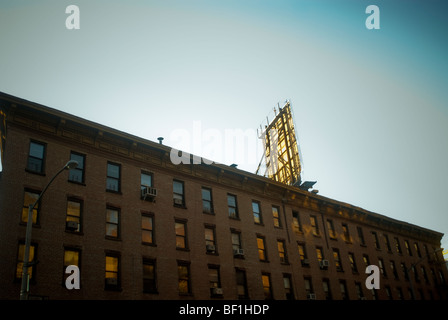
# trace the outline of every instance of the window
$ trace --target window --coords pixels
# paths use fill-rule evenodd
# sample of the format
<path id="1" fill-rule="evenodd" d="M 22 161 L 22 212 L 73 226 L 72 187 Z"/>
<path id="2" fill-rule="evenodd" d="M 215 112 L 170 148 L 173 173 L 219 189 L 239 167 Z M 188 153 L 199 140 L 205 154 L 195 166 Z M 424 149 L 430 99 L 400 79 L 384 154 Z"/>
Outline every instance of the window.
<path id="1" fill-rule="evenodd" d="M 256 201 L 252 201 L 252 209 L 254 218 L 254 222 L 257 224 L 262 224 L 262 218 L 260 208 L 260 203 Z"/>
<path id="2" fill-rule="evenodd" d="M 395 262 L 391 260 L 390 262 L 390 266 L 393 274 L 394 275 L 394 279 L 398 280 L 399 279 L 397 270 L 395 264 Z"/>
<path id="3" fill-rule="evenodd" d="M 176 243 L 176 248 L 179 249 L 187 249 L 188 247 L 187 239 L 186 234 L 186 222 L 184 221 L 176 221 L 175 223 Z"/>
<path id="4" fill-rule="evenodd" d="M 44 174 L 45 170 L 45 154 L 46 144 L 34 141 L 31 141 L 30 144 L 29 148 L 29 152 L 27 166 L 27 170 L 36 173 Z"/>
<path id="5" fill-rule="evenodd" d="M 16 265 L 15 280 L 19 282 L 22 278 L 24 260 L 25 252 L 25 244 L 26 243 L 23 242 L 19 243 L 19 245 L 17 255 L 17 261 Z M 30 244 L 29 253 L 29 262 L 34 262 L 38 259 L 36 259 L 37 255 L 37 245 L 33 243 Z M 33 264 L 28 267 L 28 270 L 29 280 L 34 282 L 36 270 L 36 265 L 38 264 Z"/>
<path id="6" fill-rule="evenodd" d="M 65 273 L 66 269 L 69 265 L 74 265 L 80 268 L 80 250 L 75 248 L 64 248 L 63 275 L 63 283 L 65 287 L 65 282 L 67 278 L 70 274 L 69 273 Z"/>
<path id="7" fill-rule="evenodd" d="M 291 275 L 289 274 L 283 274 L 283 281 L 286 297 L 287 300 L 295 300 L 294 293 L 292 286 Z"/>
<path id="8" fill-rule="evenodd" d="M 231 218 L 238 219 L 239 217 L 237 205 L 237 200 L 235 195 L 228 194 L 227 197 L 228 209 L 229 217 Z"/>
<path id="9" fill-rule="evenodd" d="M 318 236 L 320 235 L 319 230 L 319 229 L 316 216 L 310 216 L 311 227 L 312 229 L 312 233 L 314 236 Z"/>
<path id="10" fill-rule="evenodd" d="M 262 282 L 264 294 L 265 299 L 272 299 L 272 292 L 271 283 L 270 274 L 266 273 L 263 273 L 262 276 Z"/>
<path id="11" fill-rule="evenodd" d="M 141 190 L 142 190 L 148 187 L 153 187 L 153 174 L 151 173 L 142 171 L 141 174 Z"/>
<path id="12" fill-rule="evenodd" d="M 342 223 L 343 237 L 345 242 L 350 243 L 351 243 L 351 237 L 350 237 L 348 225 L 344 223 L 343 225 Z"/>
<path id="13" fill-rule="evenodd" d="M 354 253 L 350 253 L 352 252 L 348 253 L 348 254 L 350 265 L 352 272 L 353 273 L 358 273 L 355 257 L 354 258 Z"/>
<path id="14" fill-rule="evenodd" d="M 236 271 L 236 281 L 238 298 L 241 299 L 246 299 L 250 298 L 248 296 L 247 283 L 246 274 L 245 270 L 240 269 L 236 268 L 235 273 Z"/>
<path id="15" fill-rule="evenodd" d="M 257 236 L 257 244 L 259 257 L 260 261 L 267 261 L 267 254 L 265 246 L 265 238 L 262 236 Z"/>
<path id="16" fill-rule="evenodd" d="M 407 269 L 405 263 L 401 263 L 400 265 L 405 279 L 408 280 L 409 280 L 409 277 Z"/>
<path id="17" fill-rule="evenodd" d="M 326 300 L 332 300 L 332 297 L 330 287 L 330 283 L 329 279 L 324 279 L 322 280 L 324 295 Z"/>
<path id="18" fill-rule="evenodd" d="M 277 245 L 279 254 L 280 262 L 284 264 L 287 264 L 288 262 L 288 258 L 286 250 L 285 241 L 283 240 L 277 240 Z"/>
<path id="19" fill-rule="evenodd" d="M 305 244 L 301 243 L 298 243 L 298 250 L 300 258 L 301 264 L 304 268 L 304 266 L 309 267 L 309 262 L 307 256 Z"/>
<path id="20" fill-rule="evenodd" d="M 346 281 L 344 280 L 340 280 L 339 282 L 341 294 L 342 300 L 349 300 L 348 292 L 347 290 Z"/>
<path id="21" fill-rule="evenodd" d="M 281 222 L 279 212 L 279 207 L 275 206 L 272 206 L 272 211 L 274 223 L 274 227 L 281 228 Z"/>
<path id="22" fill-rule="evenodd" d="M 420 259 L 421 257 L 421 253 L 417 242 L 414 242 L 414 247 L 417 254 Z"/>
<path id="23" fill-rule="evenodd" d="M 363 300 L 365 299 L 364 296 L 362 289 L 361 283 L 357 282 L 355 282 L 355 287 L 358 299 L 359 300 Z"/>
<path id="24" fill-rule="evenodd" d="M 323 251 L 322 247 L 316 247 L 316 253 L 317 259 L 319 263 L 324 259 L 323 252 Z"/>
<path id="25" fill-rule="evenodd" d="M 118 290 L 120 285 L 120 258 L 119 254 L 113 253 L 107 253 L 105 259 L 105 289 L 108 290 Z"/>
<path id="26" fill-rule="evenodd" d="M 358 236 L 359 240 L 361 246 L 365 246 L 365 242 L 362 228 L 361 227 L 357 227 Z"/>
<path id="27" fill-rule="evenodd" d="M 327 219 L 327 226 L 329 234 L 329 237 L 332 239 L 336 239 L 336 235 L 333 223 L 333 221 L 329 219 Z"/>
<path id="28" fill-rule="evenodd" d="M 219 266 L 213 265 L 209 265 L 208 267 L 209 283 L 210 291 L 210 295 L 211 297 L 222 296 L 222 292 L 217 290 L 221 288 L 220 275 Z"/>
<path id="29" fill-rule="evenodd" d="M 338 271 L 343 271 L 343 269 L 340 256 L 339 250 L 334 248 L 333 251 L 333 256 L 337 272 Z"/>
<path id="30" fill-rule="evenodd" d="M 397 253 L 402 254 L 402 252 L 400 244 L 398 237 L 394 237 L 395 245 Z"/>
<path id="31" fill-rule="evenodd" d="M 29 206 L 34 204 L 39 197 L 40 193 L 41 192 L 32 191 L 28 189 L 26 189 L 24 193 L 23 209 L 22 210 L 21 222 L 26 223 L 27 223 L 28 219 L 28 214 Z M 33 212 L 32 219 L 33 225 L 37 225 L 39 221 L 40 205 L 40 200 L 34 207 Z"/>
<path id="32" fill-rule="evenodd" d="M 146 213 L 142 213 L 141 217 L 142 219 L 141 223 L 142 233 L 142 243 L 145 244 L 154 244 L 154 217 L 152 214 Z"/>
<path id="33" fill-rule="evenodd" d="M 107 206 L 106 213 L 106 237 L 109 238 L 113 238 L 118 239 L 120 235 L 120 210 L 116 208 L 108 207 Z"/>
<path id="34" fill-rule="evenodd" d="M 294 233 L 299 234 L 303 232 L 302 229 L 302 227 L 300 219 L 299 212 L 295 211 L 293 211 L 292 214 L 292 228 Z"/>
<path id="35" fill-rule="evenodd" d="M 68 180 L 71 182 L 74 182 L 82 184 L 84 183 L 84 175 L 85 159 L 85 155 L 80 154 L 75 152 L 71 152 L 71 154 L 70 159 L 73 160 L 77 161 L 78 164 L 76 168 L 72 169 L 69 170 L 69 176 Z"/>
<path id="36" fill-rule="evenodd" d="M 239 252 L 240 249 L 242 249 L 241 238 L 241 233 L 237 231 L 232 230 L 231 233 L 232 242 L 232 246 L 234 253 L 234 257 L 236 252 Z"/>
<path id="37" fill-rule="evenodd" d="M 178 290 L 181 295 L 191 294 L 190 275 L 190 263 L 188 262 L 178 261 Z"/>
<path id="38" fill-rule="evenodd" d="M 410 245 L 408 240 L 404 240 L 406 250 L 409 256 L 412 256 L 412 253 Z"/>
<path id="39" fill-rule="evenodd" d="M 203 187 L 202 190 L 202 207 L 203 213 L 213 213 L 213 207 L 212 198 L 211 189 Z"/>
<path id="40" fill-rule="evenodd" d="M 143 258 L 143 292 L 146 293 L 157 293 L 156 274 L 156 261 L 152 259 L 147 259 Z"/>
<path id="41" fill-rule="evenodd" d="M 119 192 L 120 192 L 121 167 L 119 164 L 115 164 L 108 162 L 107 165 L 107 172 L 106 187 L 106 191 Z"/>
<path id="42" fill-rule="evenodd" d="M 389 253 L 390 251 L 391 253 L 391 247 L 389 239 L 387 234 L 383 234 L 384 239 L 386 247 Z"/>
<path id="43" fill-rule="evenodd" d="M 173 180 L 173 200 L 174 206 L 181 207 L 185 207 L 184 187 L 184 182 L 176 180 Z"/>
<path id="44" fill-rule="evenodd" d="M 368 255 L 364 254 L 363 256 L 363 260 L 365 264 L 366 267 L 370 265 L 369 259 Z"/>
<path id="45" fill-rule="evenodd" d="M 380 248 L 380 246 L 377 234 L 375 231 L 370 232 L 372 233 L 373 238 L 375 246 L 375 248 L 379 250 Z"/>
<path id="46" fill-rule="evenodd" d="M 204 230 L 205 230 L 205 238 L 206 252 L 209 253 L 216 253 L 215 233 L 215 227 L 213 226 L 206 226 Z"/>
<path id="47" fill-rule="evenodd" d="M 68 231 L 79 233 L 81 232 L 81 224 L 82 206 L 83 202 L 81 200 L 73 199 L 68 199 L 67 202 L 66 219 L 66 223 L 65 230 Z"/>
<path id="48" fill-rule="evenodd" d="M 307 299 L 311 299 L 311 296 L 313 293 L 312 281 L 310 277 L 305 277 L 304 280 L 306 296 L 307 296 Z"/>
<path id="49" fill-rule="evenodd" d="M 386 270 L 384 266 L 384 262 L 382 258 L 379 258 L 378 261 L 378 266 L 382 275 L 383 276 L 387 278 L 387 275 Z"/>

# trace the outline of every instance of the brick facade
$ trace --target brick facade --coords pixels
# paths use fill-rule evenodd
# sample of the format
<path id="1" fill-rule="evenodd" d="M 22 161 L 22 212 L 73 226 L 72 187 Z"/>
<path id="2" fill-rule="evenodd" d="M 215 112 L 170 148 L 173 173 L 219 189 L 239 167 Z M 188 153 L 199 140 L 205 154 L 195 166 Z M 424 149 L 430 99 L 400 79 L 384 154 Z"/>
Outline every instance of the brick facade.
<path id="1" fill-rule="evenodd" d="M 0 106 L 7 115 L 7 136 L 4 151 L 3 171 L 0 176 L 0 238 L 0 299 L 19 299 L 20 280 L 15 279 L 20 243 L 24 242 L 26 225 L 21 216 L 26 191 L 40 192 L 57 171 L 75 154 L 84 156 L 84 181 L 74 181 L 67 170 L 54 181 L 40 202 L 37 224 L 33 227 L 32 244 L 36 246 L 35 257 L 39 262 L 34 268 L 29 291 L 31 295 L 53 299 L 239 299 L 289 298 L 344 299 L 340 286 L 345 283 L 347 299 L 411 299 L 411 286 L 402 269 L 402 263 L 408 270 L 414 263 L 417 276 L 409 271 L 416 299 L 447 299 L 446 283 L 448 276 L 441 252 L 431 253 L 439 248 L 442 234 L 381 215 L 224 165 L 173 165 L 169 159 L 170 147 L 133 136 L 50 108 L 1 93 Z M 81 289 L 68 290 L 65 286 L 64 256 L 75 252 L 78 256 Z M 30 145 L 33 141 L 44 146 L 44 172 L 38 173 L 29 169 Z M 380 290 L 366 290 L 365 257 L 371 265 L 378 265 L 385 273 L 380 274 Z M 80 231 L 67 229 L 68 214 L 67 209 L 70 201 L 80 206 Z M 157 193 L 155 200 L 141 198 L 141 173 L 150 176 Z M 183 205 L 173 202 L 173 180 L 183 183 Z M 228 194 L 236 196 L 237 217 L 229 217 Z M 211 198 L 204 200 L 213 210 L 204 210 L 202 188 L 211 190 Z M 119 179 L 108 173 L 108 163 L 119 166 Z M 258 203 L 261 223 L 254 222 L 253 202 Z M 316 249 L 320 250 L 329 267 L 320 267 Z M 108 176 L 120 186 L 118 191 L 108 190 Z M 239 235 L 241 251 L 237 254 L 235 240 Z M 117 264 L 118 269 L 106 264 L 106 257 Z M 300 255 L 299 245 L 305 249 L 306 257 Z M 117 213 L 119 220 L 109 217 L 110 212 Z M 312 223 L 317 223 L 318 235 L 313 228 Z M 175 246 L 186 242 L 185 249 Z M 397 252 L 396 238 L 402 253 Z M 272 207 L 279 211 L 275 217 Z M 323 291 L 328 283 L 329 293 Z M 389 250 L 385 236 L 389 239 Z"/>

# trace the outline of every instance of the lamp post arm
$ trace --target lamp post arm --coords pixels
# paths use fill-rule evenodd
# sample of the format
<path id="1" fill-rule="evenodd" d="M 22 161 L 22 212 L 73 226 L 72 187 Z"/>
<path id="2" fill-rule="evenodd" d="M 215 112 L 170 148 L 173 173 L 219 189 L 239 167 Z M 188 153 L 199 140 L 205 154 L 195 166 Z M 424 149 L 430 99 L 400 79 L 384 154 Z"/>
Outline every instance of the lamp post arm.
<path id="1" fill-rule="evenodd" d="M 25 248 L 23 264 L 22 269 L 22 275 L 20 296 L 20 300 L 27 300 L 28 296 L 28 284 L 29 280 L 28 269 L 30 264 L 29 260 L 31 240 L 33 217 L 33 211 L 35 207 L 45 192 L 58 175 L 65 170 L 70 168 L 69 165 L 71 162 L 69 161 L 64 167 L 57 172 L 45 187 L 36 200 L 32 206 L 30 203 L 28 210 L 28 217 L 26 229 Z"/>

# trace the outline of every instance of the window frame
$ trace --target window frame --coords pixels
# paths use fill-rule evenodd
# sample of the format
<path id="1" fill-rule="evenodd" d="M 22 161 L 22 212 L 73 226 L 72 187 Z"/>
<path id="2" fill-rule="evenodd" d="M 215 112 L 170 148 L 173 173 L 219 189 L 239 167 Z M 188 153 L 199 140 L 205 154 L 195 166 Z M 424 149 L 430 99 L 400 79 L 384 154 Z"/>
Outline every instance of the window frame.
<path id="1" fill-rule="evenodd" d="M 78 163 L 77 167 L 69 170 L 68 175 L 68 180 L 69 182 L 78 184 L 85 185 L 85 175 L 86 159 L 86 155 L 78 152 L 72 151 L 70 153 L 70 160 L 74 160 Z M 81 181 L 78 181 L 74 179 L 72 179 L 72 176 L 74 172 L 81 172 Z M 73 156 L 80 157 L 82 160 L 82 162 L 78 161 L 78 159 L 74 159 Z"/>
<path id="2" fill-rule="evenodd" d="M 29 145 L 27 161 L 26 167 L 26 171 L 32 173 L 36 174 L 45 175 L 46 167 L 45 165 L 46 163 L 47 143 L 31 139 Z M 39 145 L 43 148 L 42 153 L 42 158 L 36 157 L 38 156 L 31 155 L 31 150 L 32 144 Z M 36 170 L 31 166 L 30 159 L 36 159 L 41 162 L 40 165 L 40 170 Z"/>
<path id="3" fill-rule="evenodd" d="M 106 174 L 106 191 L 108 192 L 117 193 L 121 193 L 121 178 L 122 174 L 121 169 L 121 164 L 116 163 L 109 161 L 107 163 L 106 169 L 107 167 Z M 109 172 L 110 167 L 116 167 L 118 170 L 118 177 L 112 176 L 111 174 L 113 173 Z M 111 181 L 115 181 L 117 185 L 117 190 L 113 189 L 115 188 L 110 188 L 110 183 Z"/>
<path id="4" fill-rule="evenodd" d="M 106 239 L 119 240 L 120 240 L 121 236 L 121 209 L 116 207 L 111 206 L 107 205 L 109 206 L 106 206 L 106 220 L 105 218 L 106 224 L 106 230 L 105 235 Z M 108 216 L 108 212 L 111 211 L 116 211 L 117 213 L 117 222 L 114 222 L 108 221 L 109 217 Z M 117 234 L 116 236 L 109 234 L 108 233 L 108 226 L 110 225 L 114 225 L 116 226 Z"/>

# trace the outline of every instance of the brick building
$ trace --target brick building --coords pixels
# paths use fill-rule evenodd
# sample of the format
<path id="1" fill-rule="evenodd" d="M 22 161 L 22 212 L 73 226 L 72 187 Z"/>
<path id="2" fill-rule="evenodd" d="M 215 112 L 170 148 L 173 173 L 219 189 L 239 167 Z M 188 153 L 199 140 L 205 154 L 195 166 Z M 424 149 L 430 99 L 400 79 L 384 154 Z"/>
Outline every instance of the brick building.
<path id="1" fill-rule="evenodd" d="M 55 180 L 34 210 L 30 260 L 39 261 L 31 267 L 30 296 L 53 299 L 266 299 L 395 299 L 446 299 L 448 273 L 439 248 L 443 234 L 403 222 L 229 166 L 218 164 L 173 164 L 170 160 L 170 147 L 124 133 L 39 104 L 1 93 L 0 108 L 5 119 L 2 144 L 3 171 L 0 175 L 0 299 L 19 299 L 27 209 L 52 177 L 70 158 L 79 162 L 78 168 L 64 172 Z M 368 290 L 365 285 L 367 264 L 380 267 L 380 290 Z M 67 265 L 78 265 L 80 272 L 80 289 L 68 290 L 65 285 Z"/>

